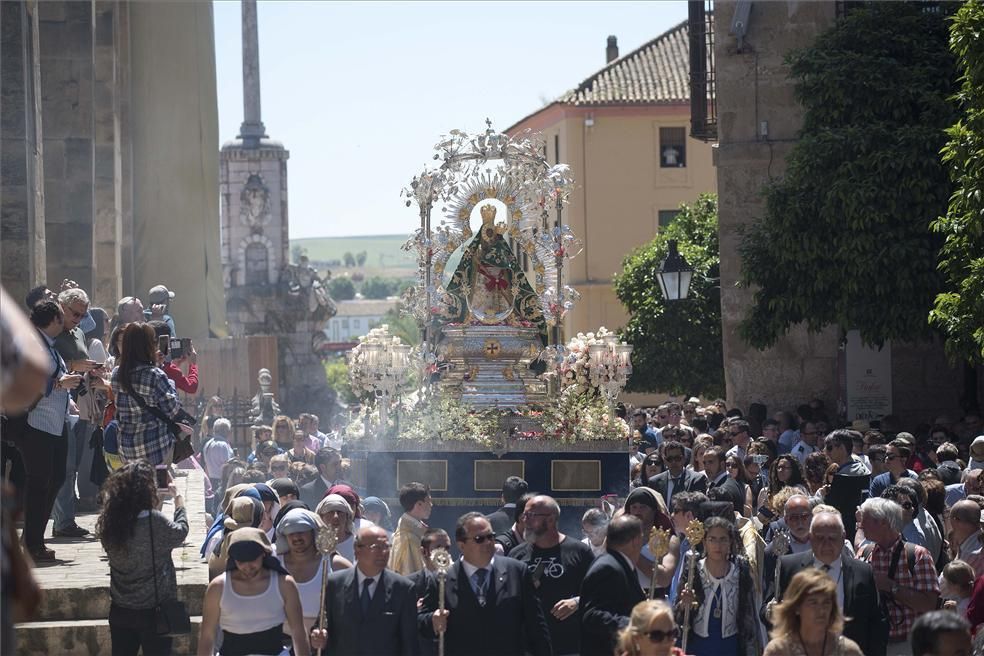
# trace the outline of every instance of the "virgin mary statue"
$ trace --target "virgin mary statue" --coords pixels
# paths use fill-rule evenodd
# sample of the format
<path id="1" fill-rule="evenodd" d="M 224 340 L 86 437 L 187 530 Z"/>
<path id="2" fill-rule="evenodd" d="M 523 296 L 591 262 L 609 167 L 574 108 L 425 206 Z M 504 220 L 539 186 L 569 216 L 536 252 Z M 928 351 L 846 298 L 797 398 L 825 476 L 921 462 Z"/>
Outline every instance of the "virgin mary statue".
<path id="1" fill-rule="evenodd" d="M 538 298 L 510 247 L 495 225 L 496 207 L 490 203 L 481 207 L 482 226 L 479 232 L 465 243 L 460 261 L 446 288 L 441 318 L 450 323 L 469 323 L 476 321 L 484 324 L 531 325 L 537 328 L 541 335 L 546 335 L 546 328 Z"/>

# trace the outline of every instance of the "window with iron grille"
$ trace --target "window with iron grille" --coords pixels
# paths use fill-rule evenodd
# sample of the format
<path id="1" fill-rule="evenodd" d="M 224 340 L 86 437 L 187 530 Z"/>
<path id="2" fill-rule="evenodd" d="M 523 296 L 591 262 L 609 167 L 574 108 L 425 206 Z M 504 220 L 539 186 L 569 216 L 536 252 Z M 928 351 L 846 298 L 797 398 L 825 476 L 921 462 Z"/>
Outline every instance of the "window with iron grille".
<path id="1" fill-rule="evenodd" d="M 661 168 L 681 168 L 686 166 L 686 132 L 684 127 L 661 127 L 659 131 L 660 164 Z"/>
<path id="2" fill-rule="evenodd" d="M 688 29 L 690 45 L 690 88 L 691 110 L 691 136 L 702 141 L 717 140 L 716 96 L 715 91 L 713 0 L 691 0 L 688 4 Z"/>

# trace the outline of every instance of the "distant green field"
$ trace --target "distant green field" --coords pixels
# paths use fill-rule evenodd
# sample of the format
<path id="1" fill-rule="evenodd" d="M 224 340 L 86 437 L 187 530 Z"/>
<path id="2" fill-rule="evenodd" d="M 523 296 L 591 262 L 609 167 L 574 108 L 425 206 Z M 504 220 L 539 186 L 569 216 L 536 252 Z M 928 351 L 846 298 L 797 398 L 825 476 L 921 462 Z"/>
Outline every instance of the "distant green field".
<path id="1" fill-rule="evenodd" d="M 409 269 L 416 270 L 414 254 L 403 251 L 400 247 L 408 240 L 408 235 L 383 235 L 376 236 L 332 237 L 297 239 L 289 240 L 292 253 L 297 246 L 306 249 L 309 259 L 313 262 L 329 262 L 335 260 L 342 261 L 345 253 L 350 252 L 354 256 L 363 251 L 367 254 L 365 268 Z"/>

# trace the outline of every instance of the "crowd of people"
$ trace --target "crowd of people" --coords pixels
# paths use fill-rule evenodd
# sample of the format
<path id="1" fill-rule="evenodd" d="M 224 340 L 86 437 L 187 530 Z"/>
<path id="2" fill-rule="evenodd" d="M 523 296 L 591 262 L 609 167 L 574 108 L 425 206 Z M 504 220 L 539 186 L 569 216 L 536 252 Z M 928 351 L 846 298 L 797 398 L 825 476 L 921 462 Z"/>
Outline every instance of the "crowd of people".
<path id="1" fill-rule="evenodd" d="M 277 416 L 269 426 L 256 426 L 249 449 L 238 449 L 220 402 L 210 403 L 200 420 L 182 409 L 177 392 L 197 389 L 198 373 L 192 344 L 176 358 L 166 352 L 175 331 L 166 287 L 151 289 L 151 311 L 138 298 L 122 298 L 113 315 L 90 306 L 85 292 L 67 280 L 59 294 L 40 287 L 27 299 L 27 315 L 41 342 L 42 393 L 4 419 L 4 455 L 24 506 L 24 550 L 35 562 L 55 559 L 44 538 L 49 517 L 56 536 L 79 540 L 88 532 L 75 522 L 75 509 L 90 503 L 99 508 L 96 531 L 110 565 L 112 607 L 109 618 L 114 654 L 170 654 L 181 613 L 172 549 L 188 540 L 188 518 L 172 477 L 176 468 L 203 468 L 209 519 L 200 554 L 209 571 L 197 644 L 201 656 L 294 653 L 365 654 L 600 655 L 834 655 L 967 654 L 984 616 L 984 430 L 978 413 L 904 429 L 895 417 L 837 425 L 818 401 L 770 417 L 759 403 L 744 412 L 718 401 L 704 407 L 697 399 L 619 412 L 632 426 L 623 500 L 605 499 L 573 511 L 514 476 L 503 481 L 501 507 L 493 513 L 465 512 L 451 526 L 433 526 L 431 490 L 420 482 L 402 486 L 395 506 L 350 482 L 346 445 L 336 432 L 322 433 L 317 415 Z M 203 435 L 194 456 L 180 452 L 197 424 Z M 161 513 L 165 499 L 173 500 L 173 516 Z M 578 536 L 561 531 L 572 524 L 581 526 Z M 444 551 L 455 558 L 441 565 Z"/>

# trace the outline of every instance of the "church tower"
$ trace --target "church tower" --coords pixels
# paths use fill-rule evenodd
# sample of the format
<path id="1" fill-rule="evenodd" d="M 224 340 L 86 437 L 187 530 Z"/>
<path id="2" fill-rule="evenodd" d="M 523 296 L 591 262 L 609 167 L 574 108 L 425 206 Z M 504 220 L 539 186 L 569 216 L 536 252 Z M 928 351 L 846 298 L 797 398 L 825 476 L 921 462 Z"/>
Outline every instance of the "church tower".
<path id="1" fill-rule="evenodd" d="M 269 139 L 261 117 L 261 107 L 257 12 L 256 0 L 242 0 L 242 32 L 244 117 L 238 137 L 222 145 L 220 156 L 221 242 L 224 285 L 227 291 L 227 318 L 231 335 L 240 335 L 261 332 L 266 317 L 258 316 L 243 301 L 278 283 L 281 273 L 289 262 L 287 174 L 288 152 L 281 143 Z"/>

